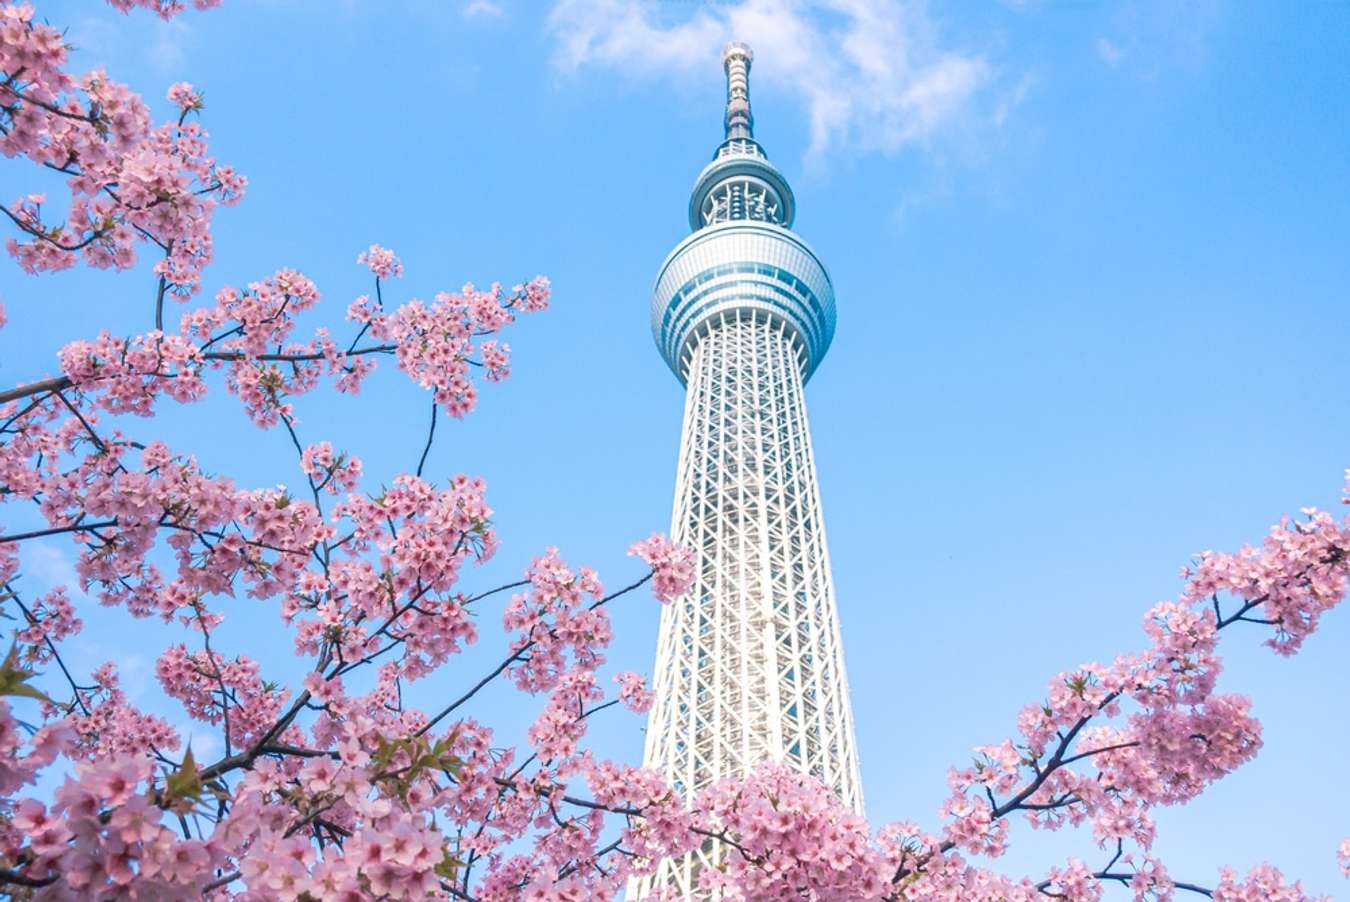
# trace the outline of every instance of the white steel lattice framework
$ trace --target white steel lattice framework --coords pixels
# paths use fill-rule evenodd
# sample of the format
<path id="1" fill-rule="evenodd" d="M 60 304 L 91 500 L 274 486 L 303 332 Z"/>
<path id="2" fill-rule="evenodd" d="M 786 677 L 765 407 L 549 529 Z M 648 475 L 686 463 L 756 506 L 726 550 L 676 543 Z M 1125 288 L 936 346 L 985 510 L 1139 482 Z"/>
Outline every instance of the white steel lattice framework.
<path id="1" fill-rule="evenodd" d="M 743 776 L 762 761 L 783 761 L 821 779 L 850 807 L 861 813 L 862 799 L 848 692 L 803 389 L 828 346 L 834 330 L 834 294 L 828 275 L 810 248 L 791 229 L 795 208 L 791 189 L 754 139 L 748 92 L 750 48 L 731 43 L 722 54 L 728 82 L 726 139 L 697 181 L 688 212 L 693 233 L 671 253 L 657 278 L 652 307 L 654 336 L 663 355 L 687 391 L 672 527 L 673 538 L 696 553 L 696 583 L 686 596 L 663 610 L 644 763 L 661 771 L 687 798 L 723 777 Z M 717 864 L 725 850 L 711 839 L 693 854 L 661 862 L 655 874 L 630 885 L 630 898 L 671 889 L 696 899 L 699 869 Z"/>

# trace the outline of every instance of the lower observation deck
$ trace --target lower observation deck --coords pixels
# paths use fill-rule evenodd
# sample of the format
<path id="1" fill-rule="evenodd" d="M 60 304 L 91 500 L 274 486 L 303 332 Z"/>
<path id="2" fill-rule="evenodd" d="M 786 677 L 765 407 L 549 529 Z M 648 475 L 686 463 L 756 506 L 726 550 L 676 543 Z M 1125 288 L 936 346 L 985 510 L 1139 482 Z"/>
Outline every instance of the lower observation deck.
<path id="1" fill-rule="evenodd" d="M 803 379 L 808 379 L 828 349 L 835 327 L 834 291 L 827 272 L 811 248 L 793 232 L 775 224 L 737 219 L 700 229 L 681 242 L 664 262 L 653 289 L 652 312 L 653 334 L 661 354 L 683 384 L 687 379 L 690 356 L 695 342 L 719 316 L 741 310 L 758 312 L 780 322 L 798 337 Z"/>

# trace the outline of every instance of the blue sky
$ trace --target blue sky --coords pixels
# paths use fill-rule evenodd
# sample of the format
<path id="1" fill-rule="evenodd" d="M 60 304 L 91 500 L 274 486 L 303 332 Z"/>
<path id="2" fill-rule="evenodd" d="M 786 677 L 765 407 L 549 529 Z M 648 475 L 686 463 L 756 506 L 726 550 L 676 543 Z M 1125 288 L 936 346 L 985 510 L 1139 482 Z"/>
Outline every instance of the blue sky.
<path id="1" fill-rule="evenodd" d="M 1301 505 L 1334 506 L 1349 461 L 1350 135 L 1350 6 L 1343 4 L 970 3 L 928 7 L 883 2 L 407 2 L 241 0 L 167 24 L 75 0 L 39 3 L 39 14 L 68 28 L 79 68 L 100 65 L 158 102 L 169 83 L 186 78 L 205 91 L 214 151 L 251 179 L 245 202 L 219 214 L 208 291 L 293 266 L 317 280 L 332 320 L 369 284 L 353 258 L 374 241 L 396 248 L 408 268 L 396 297 L 544 273 L 555 283 L 554 309 L 515 327 L 512 380 L 485 390 L 479 412 L 442 432 L 428 471 L 484 475 L 504 546 L 472 586 L 507 581 L 548 544 L 620 585 L 638 571 L 626 544 L 668 524 L 683 395 L 652 345 L 647 320 L 651 278 L 684 231 L 688 188 L 720 138 L 722 42 L 733 35 L 755 45 L 752 89 L 758 136 L 797 191 L 799 229 L 830 267 L 840 304 L 836 342 L 808 390 L 870 818 L 935 824 L 946 768 L 1011 731 L 1017 711 L 1059 670 L 1140 647 L 1143 610 L 1179 591 L 1178 569 L 1197 550 L 1235 548 Z M 1212 884 L 1217 866 L 1274 862 L 1318 892 L 1350 897 L 1333 859 L 1336 842 L 1350 831 L 1350 790 L 1335 776 L 1350 738 L 1343 702 L 1350 624 L 1338 610 L 1295 660 L 1276 659 L 1252 632 L 1227 639 L 1224 690 L 1250 693 L 1267 730 L 1260 758 L 1188 807 L 1161 813 L 1158 850 L 1179 877 Z M 147 329 L 152 300 L 149 273 L 68 273 L 34 279 L 0 268 L 10 323 L 0 334 L 0 379 L 13 383 L 54 368 L 53 351 L 72 337 Z M 361 457 L 375 482 L 415 466 L 426 426 L 426 398 L 388 368 L 358 399 L 314 395 L 299 404 L 305 441 L 326 438 Z M 285 435 L 257 431 L 217 390 L 214 401 L 167 411 L 156 427 L 169 442 L 246 485 L 299 479 Z M 119 659 L 145 704 L 158 705 L 151 666 L 168 633 L 97 609 L 70 653 L 80 667 Z M 614 667 L 650 672 L 659 610 L 647 596 L 617 607 Z M 224 640 L 267 660 L 289 646 L 270 605 L 229 601 Z M 1004 868 L 1036 875 L 1073 853 L 1097 862 L 1089 836 L 1037 836 L 1018 826 Z M 480 649 L 416 690 L 427 706 L 470 685 L 499 651 L 492 614 Z M 599 752 L 632 760 L 640 757 L 642 719 L 618 713 L 593 729 Z M 25 560 L 30 592 L 69 572 L 69 547 L 33 546 Z M 484 707 L 509 735 L 533 713 L 502 692 Z M 9 197 L 45 186 L 38 175 L 4 164 Z"/>

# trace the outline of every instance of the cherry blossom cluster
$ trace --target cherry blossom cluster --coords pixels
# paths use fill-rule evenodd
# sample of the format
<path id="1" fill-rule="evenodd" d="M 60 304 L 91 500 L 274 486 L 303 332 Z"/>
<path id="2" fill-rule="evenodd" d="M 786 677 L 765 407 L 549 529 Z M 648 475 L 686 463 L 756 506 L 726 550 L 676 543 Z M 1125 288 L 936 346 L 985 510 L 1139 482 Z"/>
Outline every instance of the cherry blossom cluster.
<path id="1" fill-rule="evenodd" d="M 652 567 L 654 592 L 661 601 L 670 602 L 684 595 L 693 584 L 695 576 L 693 551 L 677 545 L 659 533 L 655 533 L 647 539 L 633 544 L 627 554 L 637 556 Z"/>
<path id="2" fill-rule="evenodd" d="M 173 795 L 172 788 L 155 779 L 151 760 L 140 754 L 119 754 L 80 763 L 56 791 L 51 806 L 32 798 L 21 798 L 14 804 L 10 823 L 0 843 L 9 847 L 15 834 L 30 838 L 20 849 L 6 848 L 6 857 L 23 862 L 25 875 L 31 886 L 51 886 L 56 892 L 40 892 L 39 898 L 111 898 L 128 894 L 148 898 L 182 898 L 190 894 L 199 895 L 209 881 L 218 853 L 215 843 L 197 838 L 182 838 L 163 824 L 162 800 Z M 62 740 L 56 737 L 46 745 L 59 749 Z"/>
<path id="3" fill-rule="evenodd" d="M 747 779 L 722 781 L 702 793 L 695 804 L 707 830 L 728 837 L 725 870 L 706 869 L 701 876 L 702 887 L 721 896 L 739 899 L 783 898 L 789 894 L 824 899 L 880 899 L 890 890 L 891 864 L 872 841 L 866 820 L 843 807 L 820 781 L 805 777 L 785 764 L 763 766 Z"/>
<path id="4" fill-rule="evenodd" d="M 259 664 L 242 654 L 226 662 L 208 650 L 191 652 L 182 644 L 164 649 L 156 663 L 156 675 L 166 695 L 179 701 L 189 717 L 210 724 L 226 723 L 225 740 L 232 748 L 247 745 L 266 733 L 276 720 L 289 696 L 289 690 L 271 688 L 262 681 Z"/>
<path id="5" fill-rule="evenodd" d="M 69 742 L 70 727 L 60 721 L 45 725 L 29 738 L 19 722 L 13 715 L 8 701 L 0 699 L 0 795 L 8 805 L 22 788 L 36 782 L 38 774 L 53 763 Z M 0 834 L 9 843 L 22 842 L 21 834 Z"/>
<path id="6" fill-rule="evenodd" d="M 181 0 L 106 0 L 110 5 L 123 12 L 128 12 L 137 7 L 142 7 L 154 12 L 162 18 L 169 19 L 186 9 L 186 3 Z M 220 5 L 221 0 L 192 0 L 193 6 L 199 10 L 206 10 Z"/>
<path id="7" fill-rule="evenodd" d="M 56 644 L 81 630 L 83 623 L 77 615 L 64 587 L 60 587 L 39 598 L 25 616 L 28 625 L 16 633 L 16 641 L 22 645 L 25 664 L 42 666 L 52 660 Z"/>
<path id="8" fill-rule="evenodd" d="M 1271 629 L 1274 650 L 1290 655 L 1316 626 L 1320 615 L 1343 599 L 1350 574 L 1350 522 L 1338 523 L 1328 514 L 1308 508 L 1302 521 L 1281 520 L 1260 548 L 1246 548 L 1235 554 L 1204 553 L 1184 574 L 1189 580 L 1179 601 L 1157 604 L 1144 619 L 1144 629 L 1152 643 L 1144 653 L 1122 656 L 1109 665 L 1090 663 L 1054 678 L 1043 703 L 1026 707 L 1019 720 L 1020 737 L 978 749 L 975 766 L 951 772 L 952 793 L 941 811 L 947 819 L 941 841 L 903 870 L 918 877 L 955 849 L 996 857 L 1006 849 L 1010 814 L 1020 813 L 1035 826 L 1051 829 L 1088 824 L 1104 849 L 1116 849 L 1124 870 L 1084 871 L 1081 866 L 1055 873 L 1047 885 L 1067 898 L 1097 898 L 1102 880 L 1128 881 L 1137 890 L 1161 894 L 1172 881 L 1148 854 L 1154 839 L 1153 806 L 1185 803 L 1253 757 L 1261 746 L 1261 730 L 1246 697 L 1215 692 L 1222 662 L 1216 651 L 1219 631 L 1244 622 Z M 1273 871 L 1254 873 L 1244 885 L 1227 876 L 1214 897 L 1250 898 L 1306 898 Z M 1119 855 L 1126 842 L 1142 851 L 1142 862 Z"/>
<path id="9" fill-rule="evenodd" d="M 181 403 L 196 401 L 205 394 L 206 386 L 201 377 L 200 350 L 181 336 L 165 335 L 157 331 L 124 339 L 102 331 L 95 340 L 76 340 L 62 348 L 59 355 L 62 371 L 73 386 L 93 396 L 98 407 L 115 414 L 129 413 L 149 417 L 160 392 Z"/>
<path id="10" fill-rule="evenodd" d="M 366 265 L 377 278 L 385 279 L 403 276 L 403 265 L 394 252 L 377 244 L 372 244 L 368 250 L 358 255 L 357 263 Z"/>
<path id="11" fill-rule="evenodd" d="M 186 624 L 202 620 L 195 603 L 204 595 L 232 591 L 240 584 L 256 597 L 269 597 L 298 578 L 314 545 L 331 535 L 332 527 L 323 523 L 316 508 L 279 490 L 238 490 L 229 479 L 204 474 L 193 457 L 176 455 L 159 441 L 145 445 L 134 462 L 130 443 L 118 438 L 101 439 L 92 431 L 93 411 L 48 432 L 37 420 L 26 421 L 12 441 L 0 448 L 0 483 L 8 489 L 5 501 L 35 501 L 54 533 L 68 532 L 84 545 L 75 566 L 81 579 L 105 605 L 123 605 L 133 616 L 181 617 Z M 176 574 L 170 581 L 149 556 L 161 534 L 177 562 Z M 61 467 L 62 451 L 76 459 L 74 467 Z M 42 462 L 34 469 L 31 462 L 36 455 Z"/>
<path id="12" fill-rule="evenodd" d="M 590 709 L 603 698 L 594 675 L 610 633 L 600 581 L 588 567 L 575 572 L 553 550 L 534 561 L 526 573 L 530 587 L 504 613 L 515 680 L 548 699 L 526 738 L 536 753 L 523 762 L 489 744 L 490 732 L 462 719 L 430 732 L 435 719 L 400 706 L 399 681 L 429 674 L 476 635 L 465 608 L 474 600 L 456 592 L 464 561 L 486 559 L 496 548 L 482 482 L 459 476 L 443 490 L 415 477 L 401 477 L 379 497 L 349 494 L 324 524 L 315 507 L 280 490 L 246 491 L 202 474 L 195 462 L 156 442 L 136 451 L 129 443 L 103 441 L 71 479 L 32 479 L 31 496 L 91 545 L 80 565 L 91 588 L 136 614 L 175 617 L 208 643 L 195 652 L 182 642 L 162 651 L 155 667 L 161 687 L 193 719 L 222 729 L 228 755 L 208 767 L 164 757 L 182 743 L 165 721 L 130 706 L 110 664 L 94 675 L 95 687 L 75 689 L 76 713 L 43 705 L 67 757 L 86 761 L 50 810 L 28 799 L 8 803 L 27 829 L 11 836 L 8 860 L 23 866 L 24 879 L 92 897 L 122 891 L 169 894 L 212 887 L 240 898 L 351 897 L 426 898 L 475 861 L 481 874 L 474 898 L 519 898 L 523 885 L 572 886 L 582 899 L 615 892 L 628 872 L 621 853 L 596 849 L 606 817 L 596 808 L 558 817 L 558 829 L 539 831 L 540 816 L 564 805 L 561 778 L 603 767 L 578 747 Z M 209 636 L 223 615 L 204 601 L 241 581 L 259 598 L 282 598 L 282 616 L 296 632 L 298 651 L 317 660 L 299 698 L 263 679 L 258 661 L 214 651 Z M 59 642 L 73 631 L 63 596 L 53 594 L 30 609 L 38 626 L 22 638 L 28 646 Z M 11 729 L 9 772 L 20 786 L 53 761 L 44 732 L 23 755 L 18 732 Z M 170 582 L 144 559 L 156 531 L 167 531 L 181 568 Z M 300 456 L 311 480 L 339 466 L 330 446 L 316 442 Z M 344 677 L 391 649 L 369 693 L 349 693 Z M 661 786 L 648 821 L 685 823 L 684 808 Z M 492 829 L 451 850 L 441 825 L 490 823 Z M 217 826 L 178 837 L 170 826 L 181 812 Z M 56 456 L 74 456 L 89 430 L 62 430 Z M 504 850 L 532 833 L 536 851 L 523 859 Z M 78 507 L 105 525 L 85 530 L 67 512 Z M 653 853 L 651 827 L 632 841 Z M 76 795 L 96 818 L 72 816 Z M 307 727 L 296 721 L 305 709 L 317 712 Z M 247 769 L 232 786 L 222 776 Z M 297 839 L 297 824 L 313 828 Z"/>
<path id="13" fill-rule="evenodd" d="M 1297 652 L 1305 638 L 1316 629 L 1321 615 L 1343 599 L 1350 581 L 1346 560 L 1350 547 L 1345 532 L 1329 513 L 1306 507 L 1304 520 L 1281 519 L 1258 547 L 1248 546 L 1233 554 L 1202 553 L 1194 566 L 1182 572 L 1190 579 L 1184 602 L 1199 603 L 1225 593 L 1262 612 L 1261 616 L 1275 627 L 1273 636 L 1266 643 L 1285 656 Z"/>
<path id="14" fill-rule="evenodd" d="M 67 46 L 59 31 L 37 20 L 31 3 L 9 3 L 0 9 L 0 152 L 9 157 L 23 157 L 66 176 L 69 198 L 64 213 L 48 214 L 45 191 L 29 191 L 3 210 L 22 235 L 7 242 L 9 252 L 29 273 L 65 269 L 80 259 L 95 267 L 127 269 L 137 261 L 137 244 L 150 243 L 165 251 L 156 266 L 164 294 L 185 300 L 198 289 L 201 271 L 212 256 L 210 224 L 216 206 L 233 204 L 243 195 L 246 179 L 210 155 L 204 129 L 185 118 L 201 104 L 191 89 L 176 85 L 169 99 L 181 105 L 178 119 L 156 126 L 142 98 L 98 70 L 78 76 L 66 72 Z M 168 18 L 182 5 L 175 2 L 147 3 Z M 128 9 L 130 0 L 115 0 L 114 4 Z M 185 94 L 196 99 L 182 107 Z"/>
<path id="15" fill-rule="evenodd" d="M 636 713 L 645 713 L 649 711 L 654 701 L 654 693 L 648 689 L 641 675 L 631 672 L 624 672 L 615 675 L 614 680 L 619 686 L 619 699 L 628 709 Z"/>
<path id="16" fill-rule="evenodd" d="M 163 718 L 140 710 L 130 703 L 120 684 L 119 674 L 114 664 L 106 663 L 92 673 L 93 686 L 76 689 L 76 711 L 66 717 L 65 722 L 74 732 L 74 742 L 63 751 L 70 757 L 94 760 L 122 754 L 147 755 L 158 749 L 174 749 L 180 745 L 181 739 L 178 732 Z"/>
<path id="17" fill-rule="evenodd" d="M 301 469 L 310 479 L 316 490 L 323 490 L 335 495 L 341 490 L 350 491 L 357 488 L 363 469 L 360 458 L 343 454 L 334 454 L 331 442 L 323 441 L 307 447 L 301 456 Z"/>
<path id="18" fill-rule="evenodd" d="M 610 630 L 608 614 L 598 603 L 605 593 L 596 573 L 588 567 L 575 572 L 560 558 L 557 548 L 549 548 L 545 555 L 534 559 L 526 573 L 531 589 L 512 597 L 503 614 L 503 626 L 512 636 L 511 649 L 520 660 L 510 668 L 509 675 L 518 688 L 531 693 L 547 692 L 556 687 L 568 669 L 569 651 L 579 664 L 592 671 L 602 660 L 600 650 L 609 642 Z M 586 597 L 597 603 L 584 604 Z"/>
<path id="19" fill-rule="evenodd" d="M 1224 868 L 1221 873 L 1221 878 L 1213 893 L 1216 902 L 1303 902 L 1314 898 L 1305 893 L 1298 881 L 1290 882 L 1275 868 L 1269 865 L 1259 865 L 1251 869 L 1245 879 L 1240 879 L 1232 869 Z M 1330 897 L 1323 897 L 1322 902 L 1330 902 Z"/>
<path id="20" fill-rule="evenodd" d="M 363 325 L 355 340 L 344 351 L 322 327 L 309 342 L 294 341 L 295 316 L 317 305 L 321 296 L 312 281 L 294 270 L 282 270 L 243 289 L 228 286 L 217 292 L 213 303 L 184 313 L 177 335 L 155 330 L 129 338 L 102 333 L 94 340 L 73 341 L 61 350 L 62 385 L 81 389 L 103 411 L 150 416 L 161 395 L 182 403 L 197 401 L 207 393 L 207 370 L 225 368 L 227 389 L 240 399 L 252 422 L 265 429 L 294 420 L 294 400 L 318 387 L 323 374 L 332 375 L 337 390 L 355 394 L 381 354 L 395 356 L 404 370 L 423 387 L 433 389 L 435 402 L 459 417 L 471 410 L 478 397 L 470 370 L 482 366 L 489 381 L 501 381 L 509 372 L 508 346 L 492 339 L 476 347 L 483 360 L 473 359 L 475 337 L 499 330 L 513 320 L 513 310 L 545 310 L 549 294 L 547 279 L 537 278 L 506 296 L 495 286 L 493 292 L 472 292 L 472 303 L 460 295 L 440 294 L 432 309 L 415 299 L 388 316 L 361 298 L 349 308 L 349 317 Z M 343 474 L 332 474 L 335 489 L 356 475 L 350 460 Z M 367 332 L 379 342 L 360 345 Z"/>
<path id="21" fill-rule="evenodd" d="M 489 381 L 502 381 L 509 372 L 509 347 L 495 339 L 477 340 L 495 334 L 514 320 L 514 310 L 532 312 L 546 309 L 551 291 L 547 279 L 538 277 L 506 294 L 496 282 L 486 292 L 467 283 L 459 293 L 437 292 L 431 305 L 419 300 L 410 301 L 391 314 L 386 314 L 381 303 L 363 295 L 349 306 L 348 318 L 363 324 L 373 337 L 394 346 L 399 367 L 422 387 L 433 390 L 435 402 L 450 415 L 460 419 L 476 406 L 478 394 L 469 372 L 475 367 L 482 367 Z M 392 253 L 377 245 L 360 257 L 378 277 L 402 274 L 402 265 Z"/>

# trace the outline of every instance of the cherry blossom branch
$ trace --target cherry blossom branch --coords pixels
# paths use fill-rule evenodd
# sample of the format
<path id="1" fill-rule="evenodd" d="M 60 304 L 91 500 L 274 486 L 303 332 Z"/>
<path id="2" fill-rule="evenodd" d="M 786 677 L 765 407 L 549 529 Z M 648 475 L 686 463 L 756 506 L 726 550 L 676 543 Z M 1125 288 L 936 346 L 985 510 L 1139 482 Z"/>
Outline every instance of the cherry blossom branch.
<path id="1" fill-rule="evenodd" d="M 305 450 L 297 435 L 292 417 L 283 413 L 280 418 L 296 450 L 299 459 L 303 463 L 305 456 Z M 311 490 L 315 507 L 322 519 L 324 512 L 320 491 L 320 487 L 316 485 L 312 476 L 306 471 L 306 480 Z M 326 555 L 321 559 L 326 573 L 328 568 L 328 559 Z"/>
<path id="2" fill-rule="evenodd" d="M 260 756 L 271 753 L 296 754 L 311 754 L 311 752 L 274 744 L 274 739 L 282 733 L 302 710 L 313 696 L 307 689 L 300 693 L 287 711 L 249 749 L 234 755 L 228 755 L 200 771 L 203 781 L 214 779 L 239 768 L 249 767 Z M 467 599 L 465 605 L 497 593 L 528 584 L 528 579 L 496 587 Z M 340 669 L 329 675 L 328 678 L 346 673 L 350 666 L 344 665 L 348 669 Z M 639 582 L 616 594 L 615 597 L 640 585 L 643 581 Z M 322 660 L 317 669 L 320 673 L 327 665 Z M 381 631 L 397 618 L 387 620 Z M 351 667 L 364 662 L 366 658 L 352 663 Z M 415 734 L 422 735 L 425 729 Z M 390 646 L 381 651 L 387 651 Z"/>
<path id="3" fill-rule="evenodd" d="M 619 704 L 621 700 L 616 698 L 584 711 L 573 721 L 577 723 L 587 720 L 590 716 Z M 531 764 L 539 758 L 537 750 L 521 762 L 512 773 L 507 776 L 507 781 L 513 781 Z"/>
<path id="4" fill-rule="evenodd" d="M 0 534 L 0 544 L 10 543 L 74 532 L 89 531 L 117 526 L 119 521 L 115 518 L 114 519 L 89 523 L 76 523 L 65 526 L 55 527 L 14 534 Z"/>
<path id="5" fill-rule="evenodd" d="M 86 113 L 78 113 L 63 109 L 56 105 L 24 93 L 26 87 L 19 87 L 24 68 L 20 68 L 8 77 L 0 85 L 4 90 L 13 95 L 16 100 L 26 104 L 31 104 L 57 116 L 92 125 L 97 124 L 99 120 L 93 111 Z M 13 109 L 7 104 L 4 111 L 12 113 Z"/>
<path id="6" fill-rule="evenodd" d="M 158 280 L 154 312 L 155 329 L 162 332 L 164 328 L 163 314 L 164 302 L 168 287 L 168 281 L 166 277 L 161 275 Z M 164 248 L 166 257 L 172 254 L 172 239 Z"/>
<path id="7" fill-rule="evenodd" d="M 204 361 L 233 362 L 248 360 L 290 363 L 319 361 L 325 359 L 323 352 L 280 352 L 249 355 L 242 351 L 212 351 L 200 354 L 200 359 Z M 40 380 L 0 392 L 0 404 L 29 397 L 35 394 L 56 391 L 71 387 L 75 384 L 67 375 Z M 397 348 L 396 344 L 385 343 L 345 352 L 344 357 L 357 357 L 373 354 L 392 354 Z M 175 374 L 155 371 L 136 374 L 145 377 L 172 378 Z M 89 381 L 86 385 L 102 381 L 97 377 Z"/>
<path id="8" fill-rule="evenodd" d="M 95 229 L 84 239 L 73 244 L 62 243 L 48 231 L 29 223 L 1 203 L 0 210 L 23 232 L 62 251 L 72 252 L 80 250 L 104 238 L 110 233 L 111 229 Z"/>
<path id="9" fill-rule="evenodd" d="M 1083 752 L 1067 757 L 1060 762 L 1060 766 L 1066 766 L 1075 762 L 1106 752 L 1127 748 L 1136 747 L 1141 744 L 1137 741 L 1126 741 Z"/>
<path id="10" fill-rule="evenodd" d="M 63 376 L 59 377 L 52 377 L 23 385 L 8 390 L 0 391 L 0 404 L 42 393 L 52 392 L 59 389 L 71 387 L 74 383 L 68 377 Z"/>
<path id="11" fill-rule="evenodd" d="M 346 352 L 350 354 L 370 327 L 371 320 L 368 319 L 353 339 Z M 383 310 L 384 308 L 382 293 L 382 279 L 377 275 L 375 279 L 376 304 L 378 309 Z"/>
<path id="12" fill-rule="evenodd" d="M 427 458 L 432 447 L 436 429 L 437 421 L 437 411 L 439 406 L 433 397 L 431 405 L 431 420 L 426 442 L 420 458 L 418 464 L 415 475 L 421 478 Z"/>
<path id="13" fill-rule="evenodd" d="M 630 806 L 608 805 L 596 801 L 564 794 L 558 797 L 562 802 L 585 809 L 630 817 L 643 818 L 647 816 L 643 809 Z M 748 860 L 756 860 L 757 856 L 729 836 L 726 831 L 713 831 L 690 825 L 689 830 L 694 834 L 721 841 L 734 848 Z M 496 776 L 493 780 L 500 786 L 516 791 L 521 791 L 518 783 Z M 535 791 L 542 796 L 548 796 L 548 791 L 541 787 L 535 787 Z"/>
<path id="14" fill-rule="evenodd" d="M 1131 883 L 1135 876 L 1134 874 L 1104 871 L 1093 873 L 1094 877 L 1100 880 L 1112 880 L 1127 885 Z M 1176 881 L 1169 881 L 1174 888 L 1187 891 L 1207 897 L 1213 897 L 1214 890 L 1191 883 Z"/>
<path id="15" fill-rule="evenodd" d="M 77 684 L 64 661 L 57 647 L 49 635 L 44 632 L 43 641 L 71 688 L 73 699 L 72 703 L 66 707 L 68 711 L 78 707 L 86 716 L 90 713 L 83 697 L 84 688 Z M 8 583 L 4 583 L 3 587 L 5 594 L 0 600 L 13 600 L 18 607 L 30 626 L 37 626 L 39 622 L 35 616 L 22 601 L 17 591 Z"/>
<path id="16" fill-rule="evenodd" d="M 525 579 L 499 586 L 495 588 L 467 598 L 463 602 L 464 606 L 499 593 L 530 584 L 530 580 Z"/>
<path id="17" fill-rule="evenodd" d="M 228 885 L 241 877 L 241 872 L 236 870 L 205 885 L 202 890 L 202 896 L 208 895 L 215 890 Z"/>
<path id="18" fill-rule="evenodd" d="M 224 743 L 227 757 L 232 753 L 231 740 L 230 713 L 231 696 L 226 686 L 225 681 L 215 654 L 211 648 L 209 627 L 206 622 L 200 602 L 193 602 L 192 609 L 203 636 L 203 644 L 207 659 L 211 666 L 212 673 L 217 683 L 221 698 L 222 723 Z"/>
<path id="19" fill-rule="evenodd" d="M 537 645 L 540 640 L 531 640 L 506 658 L 488 674 L 480 680 L 467 692 L 433 717 L 413 735 L 419 736 L 424 734 L 455 710 L 473 698 L 476 694 L 504 671 L 513 663 L 521 660 L 524 653 Z M 640 587 L 652 578 L 652 572 L 626 587 L 593 603 L 589 609 L 593 610 Z"/>
<path id="20" fill-rule="evenodd" d="M 1100 714 L 1110 708 L 1125 694 L 1123 689 L 1106 694 L 1094 707 L 1092 711 L 1075 721 L 1068 730 L 1057 734 L 1059 740 L 1047 760 L 1038 755 L 1025 763 L 1035 772 L 1033 778 L 1003 803 L 998 803 L 991 789 L 986 784 L 985 791 L 990 803 L 989 820 L 994 823 L 1017 811 L 1044 811 L 1081 803 L 1073 793 L 1045 803 L 1028 802 L 1056 772 L 1074 763 L 1107 752 L 1138 746 L 1138 741 L 1122 742 L 1073 754 L 1068 754 L 1081 731 Z M 1213 599 L 1216 633 L 1235 623 L 1251 621 L 1245 614 L 1270 600 L 1267 593 L 1254 598 L 1245 599 L 1239 609 L 1224 618 L 1217 596 Z M 895 883 L 923 870 L 931 858 L 951 851 L 961 845 L 957 840 L 949 838 L 939 843 L 931 852 L 911 864 L 902 860 L 891 881 Z M 1177 657 L 1168 657 L 1169 667 L 1179 662 Z"/>

